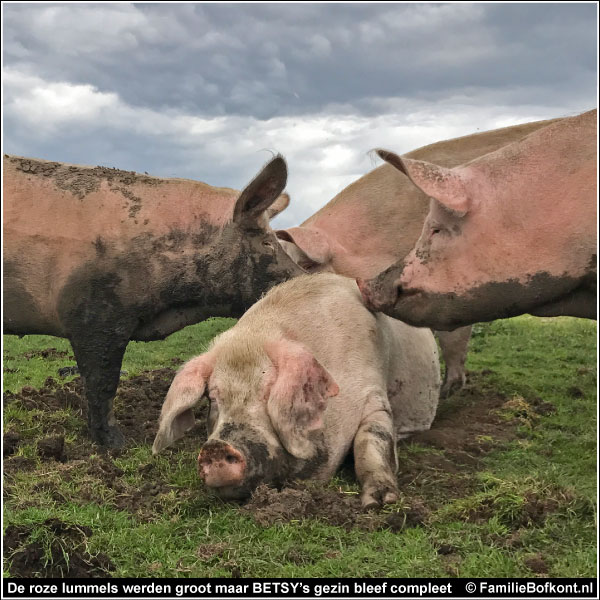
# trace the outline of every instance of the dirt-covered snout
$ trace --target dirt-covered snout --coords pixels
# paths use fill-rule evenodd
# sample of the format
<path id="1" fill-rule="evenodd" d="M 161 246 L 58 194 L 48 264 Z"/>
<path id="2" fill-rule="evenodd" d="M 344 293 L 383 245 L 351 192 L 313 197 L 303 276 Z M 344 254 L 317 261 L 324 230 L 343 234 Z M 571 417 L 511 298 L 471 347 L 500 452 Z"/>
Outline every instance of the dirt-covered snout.
<path id="1" fill-rule="evenodd" d="M 246 468 L 246 460 L 243 454 L 232 446 L 220 440 L 212 440 L 204 445 L 198 457 L 198 474 L 204 481 L 208 487 L 214 487 L 218 488 L 231 485 L 236 486 L 240 484 L 244 480 Z"/>
<path id="2" fill-rule="evenodd" d="M 175 377 L 162 407 L 158 431 L 152 450 L 157 453 L 181 437 L 194 424 L 193 407 L 204 398 L 211 402 L 208 423 L 209 436 L 198 455 L 198 474 L 205 484 L 224 498 L 235 499 L 246 497 L 261 483 L 279 485 L 289 478 L 306 474 L 312 477 L 326 460 L 328 454 L 324 446 L 323 419 L 328 397 L 336 395 L 340 390 L 329 374 L 303 344 L 283 338 L 254 343 L 236 341 L 235 331 L 231 330 L 219 338 L 210 351 L 189 361 Z"/>

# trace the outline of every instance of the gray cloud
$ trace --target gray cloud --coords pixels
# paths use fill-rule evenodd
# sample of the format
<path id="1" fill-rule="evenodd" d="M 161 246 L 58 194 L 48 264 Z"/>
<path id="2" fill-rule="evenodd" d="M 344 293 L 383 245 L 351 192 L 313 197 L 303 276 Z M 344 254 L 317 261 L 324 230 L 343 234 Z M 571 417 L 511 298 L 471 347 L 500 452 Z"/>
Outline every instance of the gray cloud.
<path id="1" fill-rule="evenodd" d="M 466 86 L 501 89 L 518 83 L 522 101 L 536 100 L 538 88 L 551 84 L 559 93 L 591 91 L 595 86 L 595 5 L 570 3 L 563 5 L 480 4 L 256 5 L 224 4 L 5 5 L 5 63 L 33 71 L 47 79 L 95 84 L 101 91 L 116 91 L 125 102 L 157 108 L 174 107 L 210 115 L 229 114 L 252 115 L 260 118 L 315 112 L 332 103 L 351 103 L 368 113 L 372 96 L 440 98 Z"/>
<path id="2" fill-rule="evenodd" d="M 519 122 L 580 112 L 596 105 L 597 65 L 597 5 L 590 3 L 540 4 L 30 4 L 4 4 L 4 152 L 84 164 L 102 164 L 160 175 L 198 178 L 213 184 L 241 188 L 269 156 L 265 149 L 281 152 L 289 159 L 292 205 L 277 219 L 280 226 L 297 224 L 330 199 L 338 190 L 374 167 L 366 152 L 374 146 L 386 146 L 401 152 L 441 139 Z"/>

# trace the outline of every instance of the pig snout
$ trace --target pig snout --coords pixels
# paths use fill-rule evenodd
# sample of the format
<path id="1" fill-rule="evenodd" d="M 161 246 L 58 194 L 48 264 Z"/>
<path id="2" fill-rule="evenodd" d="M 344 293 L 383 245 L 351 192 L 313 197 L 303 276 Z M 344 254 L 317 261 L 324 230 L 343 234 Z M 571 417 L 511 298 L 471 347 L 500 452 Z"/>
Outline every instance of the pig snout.
<path id="1" fill-rule="evenodd" d="M 357 278 L 356 282 L 362 296 L 365 306 L 372 311 L 384 311 L 394 306 L 402 293 L 402 290 L 399 279 L 390 284 L 386 284 L 385 280 L 381 282 L 381 276 L 368 280 Z"/>
<path id="2" fill-rule="evenodd" d="M 201 450 L 198 459 L 198 471 L 200 477 L 209 488 L 220 488 L 228 486 L 236 486 L 241 485 L 245 477 L 246 465 L 246 461 L 242 453 L 229 444 L 219 440 L 214 440 L 206 443 Z"/>

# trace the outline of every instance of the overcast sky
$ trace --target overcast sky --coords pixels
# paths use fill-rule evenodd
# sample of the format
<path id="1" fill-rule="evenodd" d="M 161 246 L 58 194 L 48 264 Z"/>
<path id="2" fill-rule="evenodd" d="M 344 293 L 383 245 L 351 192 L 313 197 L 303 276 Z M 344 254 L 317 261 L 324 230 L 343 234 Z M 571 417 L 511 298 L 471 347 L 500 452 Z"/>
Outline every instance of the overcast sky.
<path id="1" fill-rule="evenodd" d="M 282 153 L 288 161 L 291 205 L 274 223 L 280 227 L 297 225 L 332 198 L 340 189 L 378 165 L 367 153 L 372 147 L 385 147 L 401 153 L 435 141 L 526 121 L 576 114 L 597 106 L 597 3 L 469 4 L 384 3 L 332 4 L 134 4 L 41 4 L 4 2 L 3 6 L 3 152 L 80 164 L 112 166 L 157 175 L 199 179 L 213 185 L 242 188 L 270 157 L 268 150 Z"/>

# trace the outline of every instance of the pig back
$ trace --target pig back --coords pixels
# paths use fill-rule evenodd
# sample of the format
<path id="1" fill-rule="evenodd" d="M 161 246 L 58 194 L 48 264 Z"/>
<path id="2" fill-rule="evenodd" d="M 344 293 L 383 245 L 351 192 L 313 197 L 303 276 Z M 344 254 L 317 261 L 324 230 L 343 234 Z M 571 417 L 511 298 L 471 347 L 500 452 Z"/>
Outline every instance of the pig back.
<path id="1" fill-rule="evenodd" d="M 300 227 L 315 228 L 326 235 L 332 252 L 332 267 L 335 272 L 350 277 L 372 278 L 395 262 L 404 258 L 412 249 L 420 236 L 425 218 L 429 210 L 428 197 L 403 174 L 389 164 L 384 164 L 371 171 L 346 187 L 327 204 L 303 223 Z M 430 144 L 407 153 L 406 157 L 430 162 L 449 168 L 464 164 L 524 137 L 560 119 L 553 119 L 522 124 L 474 134 Z"/>
<path id="2" fill-rule="evenodd" d="M 237 327 L 243 335 L 259 333 L 266 338 L 287 337 L 304 344 L 331 373 L 344 381 L 337 381 L 341 389 L 351 386 L 353 381 L 368 371 L 377 373 L 382 382 L 386 380 L 383 371 L 385 357 L 380 346 L 377 318 L 364 307 L 357 285 L 354 280 L 334 273 L 320 273 L 297 277 L 274 288 L 260 301 L 251 307 L 240 320 Z"/>

